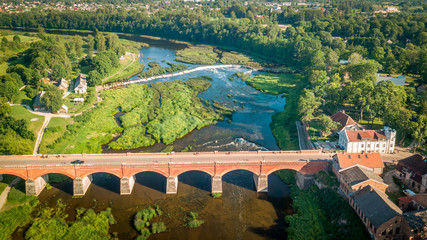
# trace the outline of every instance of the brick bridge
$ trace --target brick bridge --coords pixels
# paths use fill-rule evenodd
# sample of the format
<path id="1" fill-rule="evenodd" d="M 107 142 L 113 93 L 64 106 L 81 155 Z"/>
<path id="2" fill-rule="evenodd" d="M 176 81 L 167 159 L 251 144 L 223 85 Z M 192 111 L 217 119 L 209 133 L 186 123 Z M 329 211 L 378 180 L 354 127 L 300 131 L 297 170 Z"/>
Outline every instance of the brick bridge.
<path id="1" fill-rule="evenodd" d="M 302 188 L 311 180 L 314 173 L 324 170 L 332 156 L 313 150 L 301 151 L 216 152 L 184 153 L 137 153 L 113 154 L 44 155 L 4 156 L 0 156 L 0 181 L 3 173 L 18 176 L 26 181 L 26 193 L 30 195 L 39 195 L 48 181 L 48 174 L 53 173 L 63 174 L 73 179 L 73 195 L 78 196 L 84 195 L 92 182 L 92 174 L 103 172 L 117 176 L 120 180 L 120 194 L 124 195 L 131 194 L 135 181 L 135 174 L 148 171 L 158 173 L 166 177 L 166 194 L 173 194 L 177 193 L 178 175 L 190 171 L 202 171 L 212 176 L 212 193 L 222 193 L 222 176 L 233 170 L 246 170 L 252 172 L 257 192 L 268 192 L 268 175 L 282 169 L 291 169 L 297 171 L 296 177 L 298 186 Z"/>

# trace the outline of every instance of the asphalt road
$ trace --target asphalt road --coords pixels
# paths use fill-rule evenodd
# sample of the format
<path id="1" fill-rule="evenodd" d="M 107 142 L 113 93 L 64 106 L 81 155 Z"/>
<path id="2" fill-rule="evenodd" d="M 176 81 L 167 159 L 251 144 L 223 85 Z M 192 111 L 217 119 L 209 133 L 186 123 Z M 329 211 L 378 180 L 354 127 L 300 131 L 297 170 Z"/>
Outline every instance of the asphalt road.
<path id="1" fill-rule="evenodd" d="M 169 154 L 163 153 L 151 153 L 145 154 L 141 153 L 133 154 L 108 154 L 86 155 L 79 154 L 77 155 L 50 155 L 44 158 L 40 155 L 14 156 L 0 156 L 0 167 L 13 166 L 45 166 L 60 165 L 64 164 L 69 165 L 74 165 L 76 161 L 86 165 L 115 165 L 124 163 L 127 164 L 160 164 L 171 163 L 180 164 L 203 163 L 209 163 L 216 162 L 220 163 L 239 162 L 255 162 L 259 163 L 260 161 L 273 162 L 315 161 L 316 160 L 328 160 L 332 158 L 330 154 L 319 153 L 271 152 L 220 152 L 216 153 L 208 152 L 202 152 L 200 153 L 173 153 Z"/>

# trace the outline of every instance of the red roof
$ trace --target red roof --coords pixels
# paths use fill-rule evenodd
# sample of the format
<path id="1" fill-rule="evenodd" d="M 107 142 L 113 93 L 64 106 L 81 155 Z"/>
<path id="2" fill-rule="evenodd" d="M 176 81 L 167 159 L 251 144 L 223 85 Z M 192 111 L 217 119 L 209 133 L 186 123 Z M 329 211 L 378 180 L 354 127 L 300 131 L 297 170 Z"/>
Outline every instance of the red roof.
<path id="1" fill-rule="evenodd" d="M 398 198 L 399 200 L 399 202 L 403 202 L 408 203 L 412 202 L 412 198 L 409 196 L 406 196 Z"/>
<path id="2" fill-rule="evenodd" d="M 348 115 L 343 111 L 337 111 L 331 118 L 332 120 L 341 124 L 340 128 L 337 130 L 340 131 L 346 126 L 349 125 L 357 125 L 357 123 Z"/>
<path id="3" fill-rule="evenodd" d="M 415 173 L 411 175 L 411 179 L 419 183 L 423 182 L 422 181 L 422 176 L 427 173 L 427 163 L 426 158 L 421 155 L 417 154 L 411 156 L 401 160 L 399 160 L 397 165 L 396 166 L 396 170 L 400 171 L 401 172 L 407 171 Z"/>
<path id="4" fill-rule="evenodd" d="M 347 135 L 350 142 L 365 141 L 374 141 L 385 140 L 386 138 L 383 131 L 377 130 L 345 130 L 346 135 Z"/>
<path id="5" fill-rule="evenodd" d="M 363 166 L 371 168 L 383 168 L 384 166 L 380 154 L 377 152 L 373 153 L 350 153 L 336 154 L 340 168 L 343 169 L 357 164 Z"/>

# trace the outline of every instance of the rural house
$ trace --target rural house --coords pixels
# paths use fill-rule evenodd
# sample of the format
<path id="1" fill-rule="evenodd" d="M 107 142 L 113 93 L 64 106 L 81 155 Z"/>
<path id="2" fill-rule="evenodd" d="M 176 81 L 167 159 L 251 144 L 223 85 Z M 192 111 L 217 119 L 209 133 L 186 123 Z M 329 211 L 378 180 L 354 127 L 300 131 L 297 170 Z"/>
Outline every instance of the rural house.
<path id="1" fill-rule="evenodd" d="M 77 93 L 86 93 L 87 91 L 87 85 L 86 76 L 84 74 L 80 74 L 78 78 L 75 81 L 74 88 L 74 92 Z"/>

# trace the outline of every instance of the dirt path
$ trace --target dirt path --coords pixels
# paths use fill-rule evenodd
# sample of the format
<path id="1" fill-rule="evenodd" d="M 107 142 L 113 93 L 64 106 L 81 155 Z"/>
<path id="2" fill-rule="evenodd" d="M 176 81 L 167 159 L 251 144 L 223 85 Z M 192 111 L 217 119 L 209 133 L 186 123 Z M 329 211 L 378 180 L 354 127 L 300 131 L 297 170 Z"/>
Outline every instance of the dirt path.
<path id="1" fill-rule="evenodd" d="M 17 177 L 10 183 L 8 187 L 6 187 L 4 191 L 0 194 L 0 212 L 2 208 L 3 208 L 7 201 L 7 197 L 10 191 L 11 187 L 12 187 L 18 183 L 21 179 L 22 178 Z"/>
<path id="2" fill-rule="evenodd" d="M 113 77 L 118 74 L 119 74 L 125 70 L 132 64 L 136 61 L 135 56 L 135 54 L 133 53 L 128 53 L 127 51 L 126 55 L 129 54 L 133 55 L 132 56 L 132 60 L 131 63 L 130 63 L 124 68 L 112 75 L 103 79 L 102 82 L 104 82 L 109 79 Z"/>
<path id="3" fill-rule="evenodd" d="M 33 155 L 36 155 L 38 152 L 40 144 L 44 134 L 45 130 L 48 125 L 50 121 L 51 117 L 52 116 L 48 115 L 46 117 L 45 115 L 45 120 L 39 133 L 38 134 L 34 148 L 33 153 Z"/>

